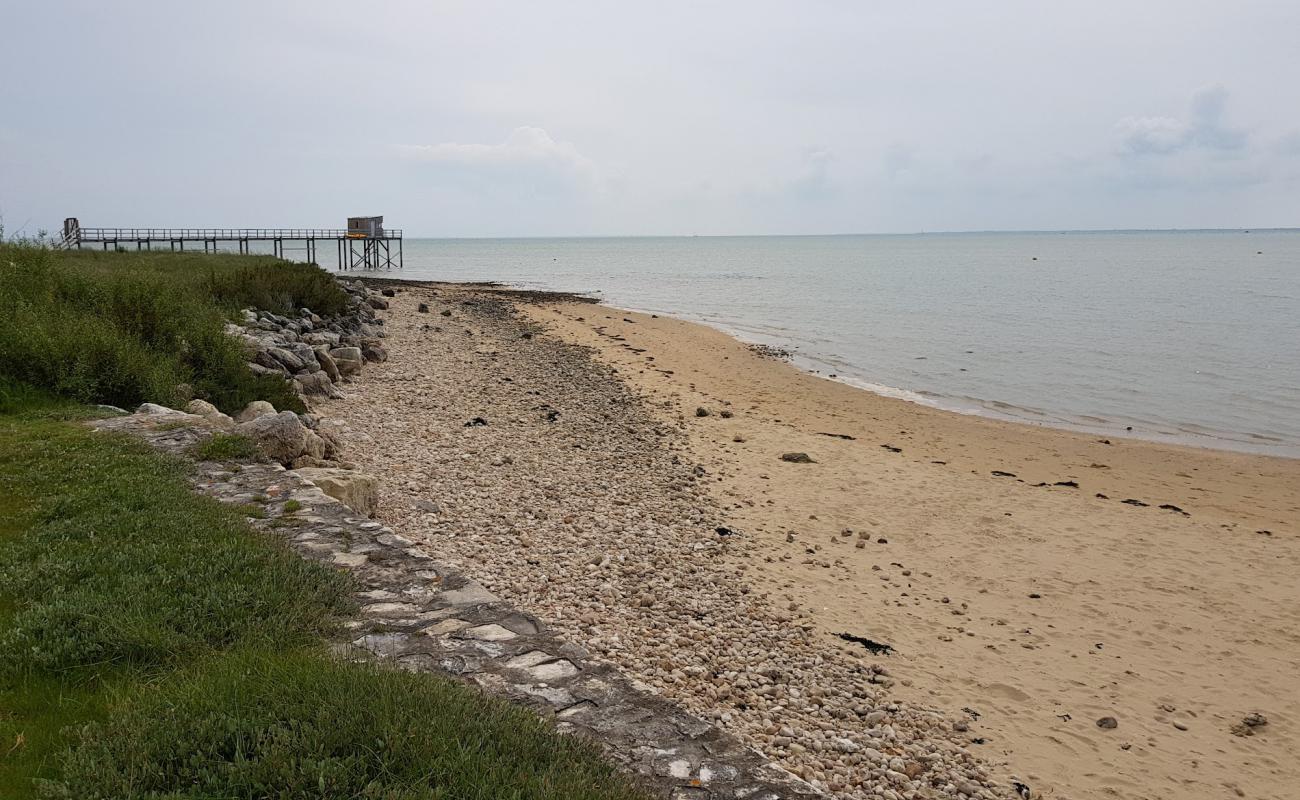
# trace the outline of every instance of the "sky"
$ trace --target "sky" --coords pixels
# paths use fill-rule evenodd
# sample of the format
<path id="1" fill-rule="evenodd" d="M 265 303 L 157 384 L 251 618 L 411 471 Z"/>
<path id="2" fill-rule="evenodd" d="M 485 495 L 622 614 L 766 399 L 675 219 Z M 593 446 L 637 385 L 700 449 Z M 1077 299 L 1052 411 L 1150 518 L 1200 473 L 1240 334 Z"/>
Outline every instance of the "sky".
<path id="1" fill-rule="evenodd" d="M 926 2 L 484 2 L 80 2 L 0 0 L 0 214 L 9 233 L 58 228 L 68 215 L 88 226 L 341 226 L 347 216 L 378 214 L 413 237 L 878 233 L 922 231 L 1300 226 L 1300 2 L 930 0 Z"/>

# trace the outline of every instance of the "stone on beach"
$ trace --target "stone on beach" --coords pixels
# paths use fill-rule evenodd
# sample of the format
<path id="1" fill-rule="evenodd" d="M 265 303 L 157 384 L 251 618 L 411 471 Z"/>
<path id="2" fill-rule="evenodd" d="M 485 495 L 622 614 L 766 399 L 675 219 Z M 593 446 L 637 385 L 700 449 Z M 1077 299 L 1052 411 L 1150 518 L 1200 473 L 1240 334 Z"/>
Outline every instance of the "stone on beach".
<path id="1" fill-rule="evenodd" d="M 336 363 L 330 354 L 327 346 L 322 345 L 314 348 L 317 360 L 323 370 L 332 381 L 336 382 L 341 379 L 341 374 Z"/>
<path id="2" fill-rule="evenodd" d="M 200 399 L 195 399 L 188 402 L 185 408 L 185 412 L 203 417 L 214 416 L 221 413 L 215 406 L 208 402 Z"/>
<path id="3" fill-rule="evenodd" d="M 263 416 L 274 415 L 276 411 L 273 405 L 267 401 L 257 400 L 249 403 L 235 418 L 236 422 L 241 423 L 245 423 Z"/>
<path id="4" fill-rule="evenodd" d="M 335 395 L 337 391 L 328 373 L 322 369 L 309 374 L 301 374 L 294 377 L 294 381 L 297 385 L 301 395 Z"/>
<path id="5" fill-rule="evenodd" d="M 364 362 L 361 348 L 356 346 L 345 346 L 332 349 L 329 354 L 334 360 L 341 375 L 350 376 L 361 372 Z"/>
<path id="6" fill-rule="evenodd" d="M 311 442 L 308 437 L 309 432 L 297 415 L 289 411 L 260 416 L 239 424 L 235 427 L 235 431 L 253 440 L 265 456 L 286 465 L 308 451 Z"/>
<path id="7" fill-rule="evenodd" d="M 302 468 L 294 470 L 294 473 L 314 484 L 328 495 L 340 501 L 358 513 L 369 517 L 374 515 L 379 503 L 379 489 L 378 480 L 372 475 L 352 470 L 324 467 L 326 468 Z"/>
<path id="8" fill-rule="evenodd" d="M 199 416 L 220 427 L 230 427 L 234 425 L 234 420 L 207 401 L 196 399 L 190 401 L 186 406 L 186 412 Z"/>
<path id="9" fill-rule="evenodd" d="M 296 354 L 282 347 L 272 347 L 266 351 L 274 360 L 292 373 L 300 372 L 305 367 L 305 362 Z"/>
<path id="10" fill-rule="evenodd" d="M 174 417 L 185 417 L 194 416 L 185 412 L 166 407 L 158 404 L 150 403 L 143 403 L 136 409 L 135 414 L 143 416 Z"/>
<path id="11" fill-rule="evenodd" d="M 388 353 L 386 348 L 376 340 L 365 340 L 361 346 L 362 357 L 365 361 L 376 362 L 388 361 Z"/>

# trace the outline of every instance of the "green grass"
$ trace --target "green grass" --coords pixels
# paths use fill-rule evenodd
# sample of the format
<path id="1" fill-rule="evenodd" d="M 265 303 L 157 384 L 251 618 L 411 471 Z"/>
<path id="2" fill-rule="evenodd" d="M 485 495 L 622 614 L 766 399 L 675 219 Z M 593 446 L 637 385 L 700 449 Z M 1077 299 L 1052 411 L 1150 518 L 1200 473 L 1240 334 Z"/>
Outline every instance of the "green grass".
<path id="1" fill-rule="evenodd" d="M 556 734 L 531 713 L 487 698 L 448 680 L 337 661 L 328 655 L 322 639 L 350 607 L 348 582 L 341 574 L 297 557 L 275 538 L 248 527 L 241 512 L 190 492 L 182 465 L 122 436 L 95 433 L 65 420 L 86 411 L 40 404 L 40 395 L 26 394 L 22 413 L 0 414 L 0 794 L 7 798 L 276 798 L 379 799 L 574 798 L 588 800 L 643 797 L 586 743 Z"/>
<path id="2" fill-rule="evenodd" d="M 207 439 L 198 443 L 192 448 L 191 453 L 196 460 L 205 461 L 228 461 L 252 459 L 258 457 L 258 447 L 254 441 L 244 435 L 217 432 Z"/>
<path id="3" fill-rule="evenodd" d="M 337 573 L 305 561 L 284 547 L 252 535 L 240 515 L 213 500 L 192 496 L 177 464 L 163 462 L 143 444 L 53 421 L 17 423 L 7 419 L 0 428 L 6 442 L 0 461 L 0 492 L 31 498 L 26 532 L 0 546 L 0 586 L 21 604 L 9 629 L 0 634 L 0 667 L 62 671 L 93 665 L 157 666 L 186 659 L 207 649 L 258 640 L 295 645 L 324 630 L 331 615 L 343 611 L 344 584 Z M 85 476 L 68 471 L 75 463 Z"/>
<path id="4" fill-rule="evenodd" d="M 0 244 L 0 375 L 10 386 L 24 385 L 81 403 L 105 403 L 129 409 L 146 400 L 174 407 L 193 396 L 208 400 L 226 413 L 235 413 L 251 400 L 266 399 L 280 409 L 305 410 L 287 382 L 277 376 L 255 375 L 248 370 L 240 343 L 224 334 L 224 324 L 246 306 L 295 316 L 303 306 L 326 316 L 346 310 L 347 296 L 327 272 L 313 266 L 287 263 L 263 256 L 144 253 L 62 252 L 24 245 Z"/>
<path id="5" fill-rule="evenodd" d="M 142 796 L 177 798 L 248 797 L 307 798 L 384 798 L 388 800 L 534 798 L 627 798 L 630 793 L 583 741 L 557 736 L 531 711 L 502 705 L 448 681 L 396 671 L 327 661 L 305 654 L 239 653 L 213 660 L 198 671 L 172 675 L 129 712 L 89 727 L 65 769 L 61 797 L 89 800 Z"/>

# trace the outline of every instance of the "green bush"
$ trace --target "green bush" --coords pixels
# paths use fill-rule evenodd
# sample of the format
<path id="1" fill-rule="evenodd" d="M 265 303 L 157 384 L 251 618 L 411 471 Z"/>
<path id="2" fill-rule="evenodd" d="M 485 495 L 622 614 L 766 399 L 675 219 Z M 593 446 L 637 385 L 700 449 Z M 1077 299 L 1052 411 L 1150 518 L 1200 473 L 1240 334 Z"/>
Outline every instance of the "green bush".
<path id="1" fill-rule="evenodd" d="M 283 315 L 296 315 L 300 308 L 307 308 L 322 316 L 330 316 L 342 313 L 347 309 L 347 295 L 330 275 L 317 267 L 295 263 L 275 262 L 271 265 L 241 266 L 222 268 L 213 267 L 207 273 L 204 288 L 209 295 L 227 306 L 236 308 L 253 307 Z"/>
<path id="2" fill-rule="evenodd" d="M 122 254 L 59 252 L 28 246 L 0 245 L 0 359 L 0 377 L 83 403 L 104 403 L 129 408 L 146 401 L 175 406 L 189 399 L 180 387 L 232 414 L 254 399 L 268 400 L 278 408 L 304 411 L 301 401 L 282 377 L 250 373 L 240 343 L 224 333 L 224 324 L 242 307 L 251 305 L 289 314 L 300 304 L 333 313 L 346 305 L 346 296 L 329 275 L 318 268 L 257 257 L 180 254 Z"/>

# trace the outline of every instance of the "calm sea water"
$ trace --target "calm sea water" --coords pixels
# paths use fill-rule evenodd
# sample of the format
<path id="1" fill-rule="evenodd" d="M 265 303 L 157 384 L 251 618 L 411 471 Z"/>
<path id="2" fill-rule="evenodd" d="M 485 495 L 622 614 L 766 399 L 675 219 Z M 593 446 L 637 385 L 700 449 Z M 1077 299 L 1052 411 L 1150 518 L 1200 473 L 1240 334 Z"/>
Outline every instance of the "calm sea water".
<path id="1" fill-rule="evenodd" d="M 795 352 L 801 365 L 875 391 L 925 404 L 1039 424 L 1300 457 L 1300 231 L 1011 233 L 875 236 L 406 240 L 404 278 L 501 282 L 522 287 L 588 292 L 615 306 L 665 313 L 708 323 L 748 340 L 782 345 Z"/>

